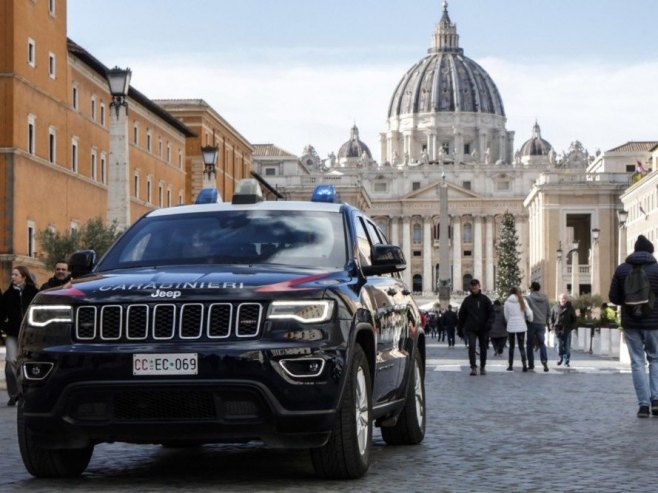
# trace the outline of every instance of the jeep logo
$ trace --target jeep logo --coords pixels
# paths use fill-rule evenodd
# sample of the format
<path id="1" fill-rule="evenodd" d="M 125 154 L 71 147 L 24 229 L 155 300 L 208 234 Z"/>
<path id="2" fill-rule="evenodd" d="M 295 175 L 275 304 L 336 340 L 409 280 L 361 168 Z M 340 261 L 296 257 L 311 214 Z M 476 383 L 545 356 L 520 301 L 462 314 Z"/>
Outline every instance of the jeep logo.
<path id="1" fill-rule="evenodd" d="M 181 296 L 182 293 L 179 291 L 164 291 L 159 289 L 155 289 L 157 290 L 149 296 L 156 298 L 170 298 L 175 299 Z"/>

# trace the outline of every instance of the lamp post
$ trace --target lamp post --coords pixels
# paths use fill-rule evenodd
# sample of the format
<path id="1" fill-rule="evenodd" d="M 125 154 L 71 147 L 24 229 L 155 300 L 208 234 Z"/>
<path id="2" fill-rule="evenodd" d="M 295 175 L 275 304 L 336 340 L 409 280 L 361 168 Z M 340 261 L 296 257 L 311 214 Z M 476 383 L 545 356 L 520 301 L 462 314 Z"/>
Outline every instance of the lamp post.
<path id="1" fill-rule="evenodd" d="M 619 223 L 619 234 L 618 257 L 618 265 L 625 261 L 626 254 L 626 231 L 625 224 L 627 220 L 628 216 L 628 212 L 622 209 L 617 210 L 617 215 Z"/>
<path id="2" fill-rule="evenodd" d="M 556 276 L 555 283 L 555 299 L 558 300 L 560 294 L 562 278 L 562 267 L 563 251 L 561 247 L 561 240 L 556 251 L 556 269 L 555 278 Z"/>
<path id="3" fill-rule="evenodd" d="M 106 76 L 112 100 L 109 106 L 115 108 L 116 118 L 110 118 L 109 160 L 110 164 L 108 171 L 108 223 L 116 223 L 118 230 L 125 230 L 130 223 L 129 161 L 127 117 L 128 104 L 126 100 L 129 90 L 131 75 L 130 69 L 123 69 L 116 67 L 107 72 Z"/>
<path id="4" fill-rule="evenodd" d="M 214 186 L 215 182 L 216 164 L 218 152 L 218 147 L 208 145 L 201 147 L 202 156 L 204 165 L 204 182 L 207 181 L 211 183 L 207 185 L 204 183 L 204 189 L 208 186 Z"/>
<path id="5" fill-rule="evenodd" d="M 591 278 L 591 294 L 600 293 L 599 278 L 600 280 L 599 263 L 599 241 L 600 231 L 598 228 L 594 228 L 591 230 L 592 236 L 592 260 L 590 268 Z"/>
<path id="6" fill-rule="evenodd" d="M 572 243 L 572 248 L 567 254 L 567 259 L 571 254 L 571 294 L 572 298 L 578 297 L 579 293 L 579 262 L 578 251 L 579 243 L 576 239 Z"/>

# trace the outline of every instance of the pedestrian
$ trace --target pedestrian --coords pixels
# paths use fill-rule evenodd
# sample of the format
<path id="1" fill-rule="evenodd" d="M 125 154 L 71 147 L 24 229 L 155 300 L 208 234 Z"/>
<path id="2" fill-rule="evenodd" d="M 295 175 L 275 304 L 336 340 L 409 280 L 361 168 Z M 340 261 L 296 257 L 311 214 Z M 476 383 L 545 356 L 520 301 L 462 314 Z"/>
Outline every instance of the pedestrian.
<path id="1" fill-rule="evenodd" d="M 558 366 L 564 363 L 568 368 L 570 365 L 570 356 L 571 334 L 576 325 L 577 321 L 575 310 L 570 302 L 566 293 L 561 293 L 559 297 L 559 301 L 552 307 L 550 318 L 550 328 L 555 332 L 555 336 L 558 342 L 558 353 L 559 355 Z"/>
<path id="2" fill-rule="evenodd" d="M 507 371 L 513 371 L 513 365 L 515 346 L 515 339 L 518 344 L 519 351 L 522 363 L 522 372 L 528 372 L 525 342 L 525 337 L 527 330 L 527 322 L 533 320 L 533 313 L 530 307 L 526 303 L 521 291 L 519 287 L 511 287 L 509 296 L 504 303 L 504 313 L 508 335 L 509 348 L 508 351 L 508 366 Z"/>
<path id="3" fill-rule="evenodd" d="M 437 331 L 438 319 L 437 315 L 435 311 L 430 311 L 428 314 L 428 324 L 431 338 L 433 338 L 437 336 Z"/>
<path id="4" fill-rule="evenodd" d="M 440 342 L 444 342 L 446 337 L 446 335 L 443 317 L 444 313 L 443 309 L 439 307 L 439 310 L 437 314 L 437 341 Z"/>
<path id="5" fill-rule="evenodd" d="M 59 287 L 64 285 L 70 281 L 71 277 L 69 270 L 68 263 L 63 260 L 59 260 L 56 264 L 54 273 L 52 277 L 46 282 L 41 286 L 40 290 L 43 290 L 55 287 Z"/>
<path id="6" fill-rule="evenodd" d="M 486 375 L 486 369 L 487 351 L 489 332 L 493 323 L 494 317 L 493 305 L 490 299 L 481 292 L 481 288 L 479 280 L 473 278 L 470 283 L 470 288 L 471 292 L 464 300 L 459 309 L 457 330 L 460 337 L 465 337 L 468 341 L 468 347 L 469 361 L 471 369 L 470 376 L 477 376 L 476 351 L 476 341 L 479 346 L 480 366 L 480 375 Z"/>
<path id="7" fill-rule="evenodd" d="M 624 282 L 634 266 L 642 266 L 651 286 L 651 290 L 654 294 L 653 299 L 658 298 L 658 265 L 653 255 L 654 246 L 645 236 L 640 235 L 635 242 L 634 251 L 616 269 L 612 278 L 609 293 L 610 301 L 621 306 L 621 325 L 630 356 L 632 378 L 639 405 L 637 416 L 643 418 L 649 417 L 650 410 L 653 416 L 658 416 L 658 302 L 649 307 L 646 313 L 636 317 L 631 310 L 624 306 L 625 297 Z M 646 371 L 646 360 L 649 365 L 649 373 L 648 378 Z"/>
<path id="8" fill-rule="evenodd" d="M 534 352 L 535 346 L 539 349 L 541 362 L 545 372 L 549 372 L 547 350 L 545 342 L 545 335 L 549 320 L 550 306 L 547 296 L 540 292 L 541 287 L 539 283 L 535 281 L 531 283 L 530 293 L 526 298 L 527 303 L 533 312 L 533 320 L 527 324 L 528 329 L 527 342 L 527 357 L 529 370 L 534 370 Z"/>
<path id="9" fill-rule="evenodd" d="M 443 326 L 446 333 L 448 343 L 448 347 L 455 347 L 455 333 L 456 327 L 458 323 L 458 318 L 456 313 L 452 309 L 452 305 L 449 304 L 446 311 L 444 313 L 442 319 Z"/>
<path id="10" fill-rule="evenodd" d="M 494 319 L 489 335 L 495 356 L 501 356 L 505 347 L 508 336 L 505 319 L 503 311 L 503 306 L 500 300 L 496 299 L 493 303 Z"/>
<path id="11" fill-rule="evenodd" d="M 18 394 L 17 375 L 16 363 L 17 359 L 17 340 L 22 320 L 30 303 L 38 291 L 27 266 L 17 266 L 12 269 L 11 283 L 2 296 L 0 319 L 2 323 L 2 328 L 6 335 L 6 350 L 5 373 L 7 390 L 9 397 L 8 406 L 15 406 Z"/>

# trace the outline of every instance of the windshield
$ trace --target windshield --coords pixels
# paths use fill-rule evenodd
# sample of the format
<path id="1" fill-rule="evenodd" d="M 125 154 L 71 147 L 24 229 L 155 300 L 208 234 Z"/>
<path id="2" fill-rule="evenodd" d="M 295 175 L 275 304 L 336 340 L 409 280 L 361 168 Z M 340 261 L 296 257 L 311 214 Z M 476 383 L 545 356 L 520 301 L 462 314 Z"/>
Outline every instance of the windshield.
<path id="1" fill-rule="evenodd" d="M 187 264 L 280 264 L 318 268 L 342 269 L 346 262 L 346 247 L 342 214 L 334 212 L 319 212 L 244 210 L 226 210 L 217 212 L 146 218 L 135 224 L 112 248 L 97 267 L 99 271 L 130 267 Z"/>

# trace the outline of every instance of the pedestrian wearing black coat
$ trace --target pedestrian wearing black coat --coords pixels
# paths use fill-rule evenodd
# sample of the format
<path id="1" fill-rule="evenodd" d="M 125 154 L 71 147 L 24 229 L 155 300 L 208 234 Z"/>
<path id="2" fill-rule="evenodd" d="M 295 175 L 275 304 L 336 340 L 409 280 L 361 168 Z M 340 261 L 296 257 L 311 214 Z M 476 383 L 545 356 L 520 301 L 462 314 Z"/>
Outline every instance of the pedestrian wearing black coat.
<path id="1" fill-rule="evenodd" d="M 558 340 L 558 353 L 561 358 L 557 361 L 558 366 L 564 363 L 568 368 L 570 365 L 570 358 L 571 336 L 573 330 L 577 324 L 577 317 L 573 306 L 566 293 L 561 293 L 558 302 L 553 306 L 550 316 L 550 329 L 555 331 L 555 335 Z"/>
<path id="2" fill-rule="evenodd" d="M 17 340 L 22 320 L 30 303 L 38 291 L 27 267 L 17 266 L 12 271 L 12 282 L 2 296 L 2 301 L 0 311 L 0 319 L 3 331 L 6 335 L 6 350 L 5 373 L 7 390 L 9 397 L 8 406 L 15 405 L 18 393 L 16 359 L 17 361 Z"/>
<path id="3" fill-rule="evenodd" d="M 468 338 L 468 348 L 471 371 L 470 375 L 474 376 L 477 375 L 476 353 L 476 340 L 479 347 L 480 365 L 480 374 L 485 376 L 486 372 L 487 351 L 489 332 L 494 320 L 494 314 L 493 305 L 490 299 L 481 292 L 480 282 L 476 279 L 472 279 L 470 284 L 471 294 L 466 297 L 459 309 L 458 324 L 457 330 L 459 336 Z"/>
<path id="4" fill-rule="evenodd" d="M 621 306 L 621 323 L 624 339 L 627 345 L 631 361 L 631 372 L 635 390 L 639 405 L 638 417 L 649 417 L 651 411 L 654 417 L 658 417 L 658 302 L 654 301 L 649 313 L 636 318 L 628 307 L 624 306 L 625 297 L 624 286 L 626 278 L 630 273 L 634 266 L 638 265 L 642 267 L 647 276 L 656 300 L 658 300 L 658 264 L 653 256 L 654 246 L 645 236 L 641 235 L 636 240 L 633 252 L 615 270 L 609 290 L 609 298 L 611 302 Z M 649 365 L 649 375 L 647 376 L 645 359 Z"/>

